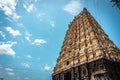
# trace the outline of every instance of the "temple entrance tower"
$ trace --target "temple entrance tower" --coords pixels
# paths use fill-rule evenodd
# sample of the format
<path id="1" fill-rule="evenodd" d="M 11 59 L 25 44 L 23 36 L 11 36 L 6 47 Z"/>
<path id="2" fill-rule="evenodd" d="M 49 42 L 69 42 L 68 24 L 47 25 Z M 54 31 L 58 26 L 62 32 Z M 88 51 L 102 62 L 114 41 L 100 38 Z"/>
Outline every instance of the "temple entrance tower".
<path id="1" fill-rule="evenodd" d="M 61 51 L 57 60 L 57 63 L 55 67 L 52 75 L 52 79 L 55 80 L 120 80 L 120 49 L 110 40 L 108 36 L 101 27 L 98 23 L 93 17 L 87 10 L 85 7 L 82 12 L 74 18 L 72 22 L 70 23 L 68 27 L 69 27 L 66 33 L 63 44 L 61 50 Z"/>

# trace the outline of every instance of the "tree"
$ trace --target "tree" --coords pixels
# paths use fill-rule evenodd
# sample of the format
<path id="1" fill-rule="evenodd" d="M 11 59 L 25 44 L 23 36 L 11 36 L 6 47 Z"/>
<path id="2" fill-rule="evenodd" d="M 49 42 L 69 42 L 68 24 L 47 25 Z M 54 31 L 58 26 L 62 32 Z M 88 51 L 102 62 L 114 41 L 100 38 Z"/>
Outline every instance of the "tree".
<path id="1" fill-rule="evenodd" d="M 120 0 L 112 0 L 110 1 L 114 3 L 113 6 L 117 6 L 120 10 Z"/>

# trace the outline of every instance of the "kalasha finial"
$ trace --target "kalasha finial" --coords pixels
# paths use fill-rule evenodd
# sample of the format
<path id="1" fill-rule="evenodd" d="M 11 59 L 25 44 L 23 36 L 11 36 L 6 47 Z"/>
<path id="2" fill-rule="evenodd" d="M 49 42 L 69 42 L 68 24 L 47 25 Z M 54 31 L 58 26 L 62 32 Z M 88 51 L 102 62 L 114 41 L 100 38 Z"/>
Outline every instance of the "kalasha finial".
<path id="1" fill-rule="evenodd" d="M 83 8 L 83 11 L 87 11 L 87 9 L 85 8 Z"/>

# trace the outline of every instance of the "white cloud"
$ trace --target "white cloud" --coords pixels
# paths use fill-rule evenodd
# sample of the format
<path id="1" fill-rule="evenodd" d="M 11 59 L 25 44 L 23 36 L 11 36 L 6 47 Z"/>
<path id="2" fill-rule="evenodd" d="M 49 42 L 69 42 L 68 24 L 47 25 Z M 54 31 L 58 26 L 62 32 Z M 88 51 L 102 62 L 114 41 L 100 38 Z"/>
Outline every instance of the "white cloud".
<path id="1" fill-rule="evenodd" d="M 25 56 L 27 57 L 26 58 L 30 59 L 31 58 L 33 57 L 29 54 Z"/>
<path id="2" fill-rule="evenodd" d="M 28 63 L 21 63 L 21 67 L 22 66 L 26 68 L 30 68 L 30 64 Z"/>
<path id="3" fill-rule="evenodd" d="M 31 36 L 33 35 L 28 32 L 25 32 L 25 35 L 27 36 Z"/>
<path id="4" fill-rule="evenodd" d="M 17 27 L 18 26 L 22 28 L 24 28 L 24 25 L 21 23 L 17 23 Z"/>
<path id="5" fill-rule="evenodd" d="M 35 0 L 36 3 L 38 0 Z"/>
<path id="6" fill-rule="evenodd" d="M 7 71 L 8 75 L 13 76 L 16 74 L 13 72 L 8 72 Z"/>
<path id="7" fill-rule="evenodd" d="M 63 10 L 67 12 L 72 15 L 74 15 L 78 13 L 81 7 L 81 5 L 80 0 L 71 0 L 68 4 L 64 6 Z"/>
<path id="8" fill-rule="evenodd" d="M 26 32 L 25 33 L 25 39 L 29 42 L 31 42 L 30 38 L 32 35 L 30 33 Z"/>
<path id="9" fill-rule="evenodd" d="M 36 39 L 31 43 L 34 44 L 39 45 L 47 43 L 44 39 Z"/>
<path id="10" fill-rule="evenodd" d="M 26 11 L 30 13 L 34 8 L 34 4 L 29 4 L 31 5 L 27 4 L 23 4 L 23 8 L 24 7 Z"/>
<path id="11" fill-rule="evenodd" d="M 31 37 L 27 36 L 24 38 L 29 42 L 31 42 L 30 38 Z"/>
<path id="12" fill-rule="evenodd" d="M 45 13 L 43 12 L 45 11 L 43 11 L 39 12 L 40 13 L 36 16 L 41 20 L 39 21 L 47 21 L 48 17 L 49 16 Z"/>
<path id="13" fill-rule="evenodd" d="M 44 70 L 48 71 L 52 70 L 52 69 L 47 63 L 44 67 Z"/>
<path id="14" fill-rule="evenodd" d="M 15 37 L 16 36 L 20 36 L 21 34 L 19 30 L 14 30 L 10 27 L 6 27 L 6 30 Z"/>
<path id="15" fill-rule="evenodd" d="M 46 16 L 44 15 L 46 14 L 42 12 L 38 14 L 38 17 Z"/>
<path id="16" fill-rule="evenodd" d="M 14 70 L 11 68 L 5 68 L 6 71 L 12 72 Z"/>
<path id="17" fill-rule="evenodd" d="M 10 42 L 6 43 L 2 42 L 0 44 L 0 54 L 3 54 L 13 56 L 16 54 L 14 50 L 12 48 L 13 45 L 18 43 L 16 42 Z"/>
<path id="18" fill-rule="evenodd" d="M 51 28 L 52 27 L 56 26 L 55 25 L 54 21 L 50 21 Z"/>
<path id="19" fill-rule="evenodd" d="M 5 68 L 5 70 L 6 70 L 8 75 L 12 76 L 16 74 L 14 73 L 12 68 Z"/>
<path id="20" fill-rule="evenodd" d="M 0 30 L 0 34 L 5 40 L 6 38 L 5 34 L 1 31 Z"/>
<path id="21" fill-rule="evenodd" d="M 18 14 L 17 16 L 16 9 L 17 1 L 19 0 L 0 0 L 0 10 L 4 11 L 5 15 L 7 15 L 9 18 L 14 19 L 19 19 L 20 17 Z"/>
<path id="22" fill-rule="evenodd" d="M 23 79 L 27 80 L 30 78 L 26 77 Z"/>
<path id="23" fill-rule="evenodd" d="M 28 32 L 25 32 L 25 39 L 32 44 L 37 45 L 39 45 L 47 43 L 44 39 L 34 39 L 33 41 L 29 38 L 33 35 Z"/>

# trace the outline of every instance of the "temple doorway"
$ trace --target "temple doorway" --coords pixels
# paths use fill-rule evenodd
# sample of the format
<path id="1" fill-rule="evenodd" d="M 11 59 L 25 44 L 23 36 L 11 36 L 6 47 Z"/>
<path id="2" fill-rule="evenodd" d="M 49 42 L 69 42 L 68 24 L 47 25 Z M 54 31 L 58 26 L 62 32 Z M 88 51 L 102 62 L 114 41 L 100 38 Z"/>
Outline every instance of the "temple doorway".
<path id="1" fill-rule="evenodd" d="M 64 80 L 71 80 L 71 72 L 68 72 L 64 74 Z"/>

